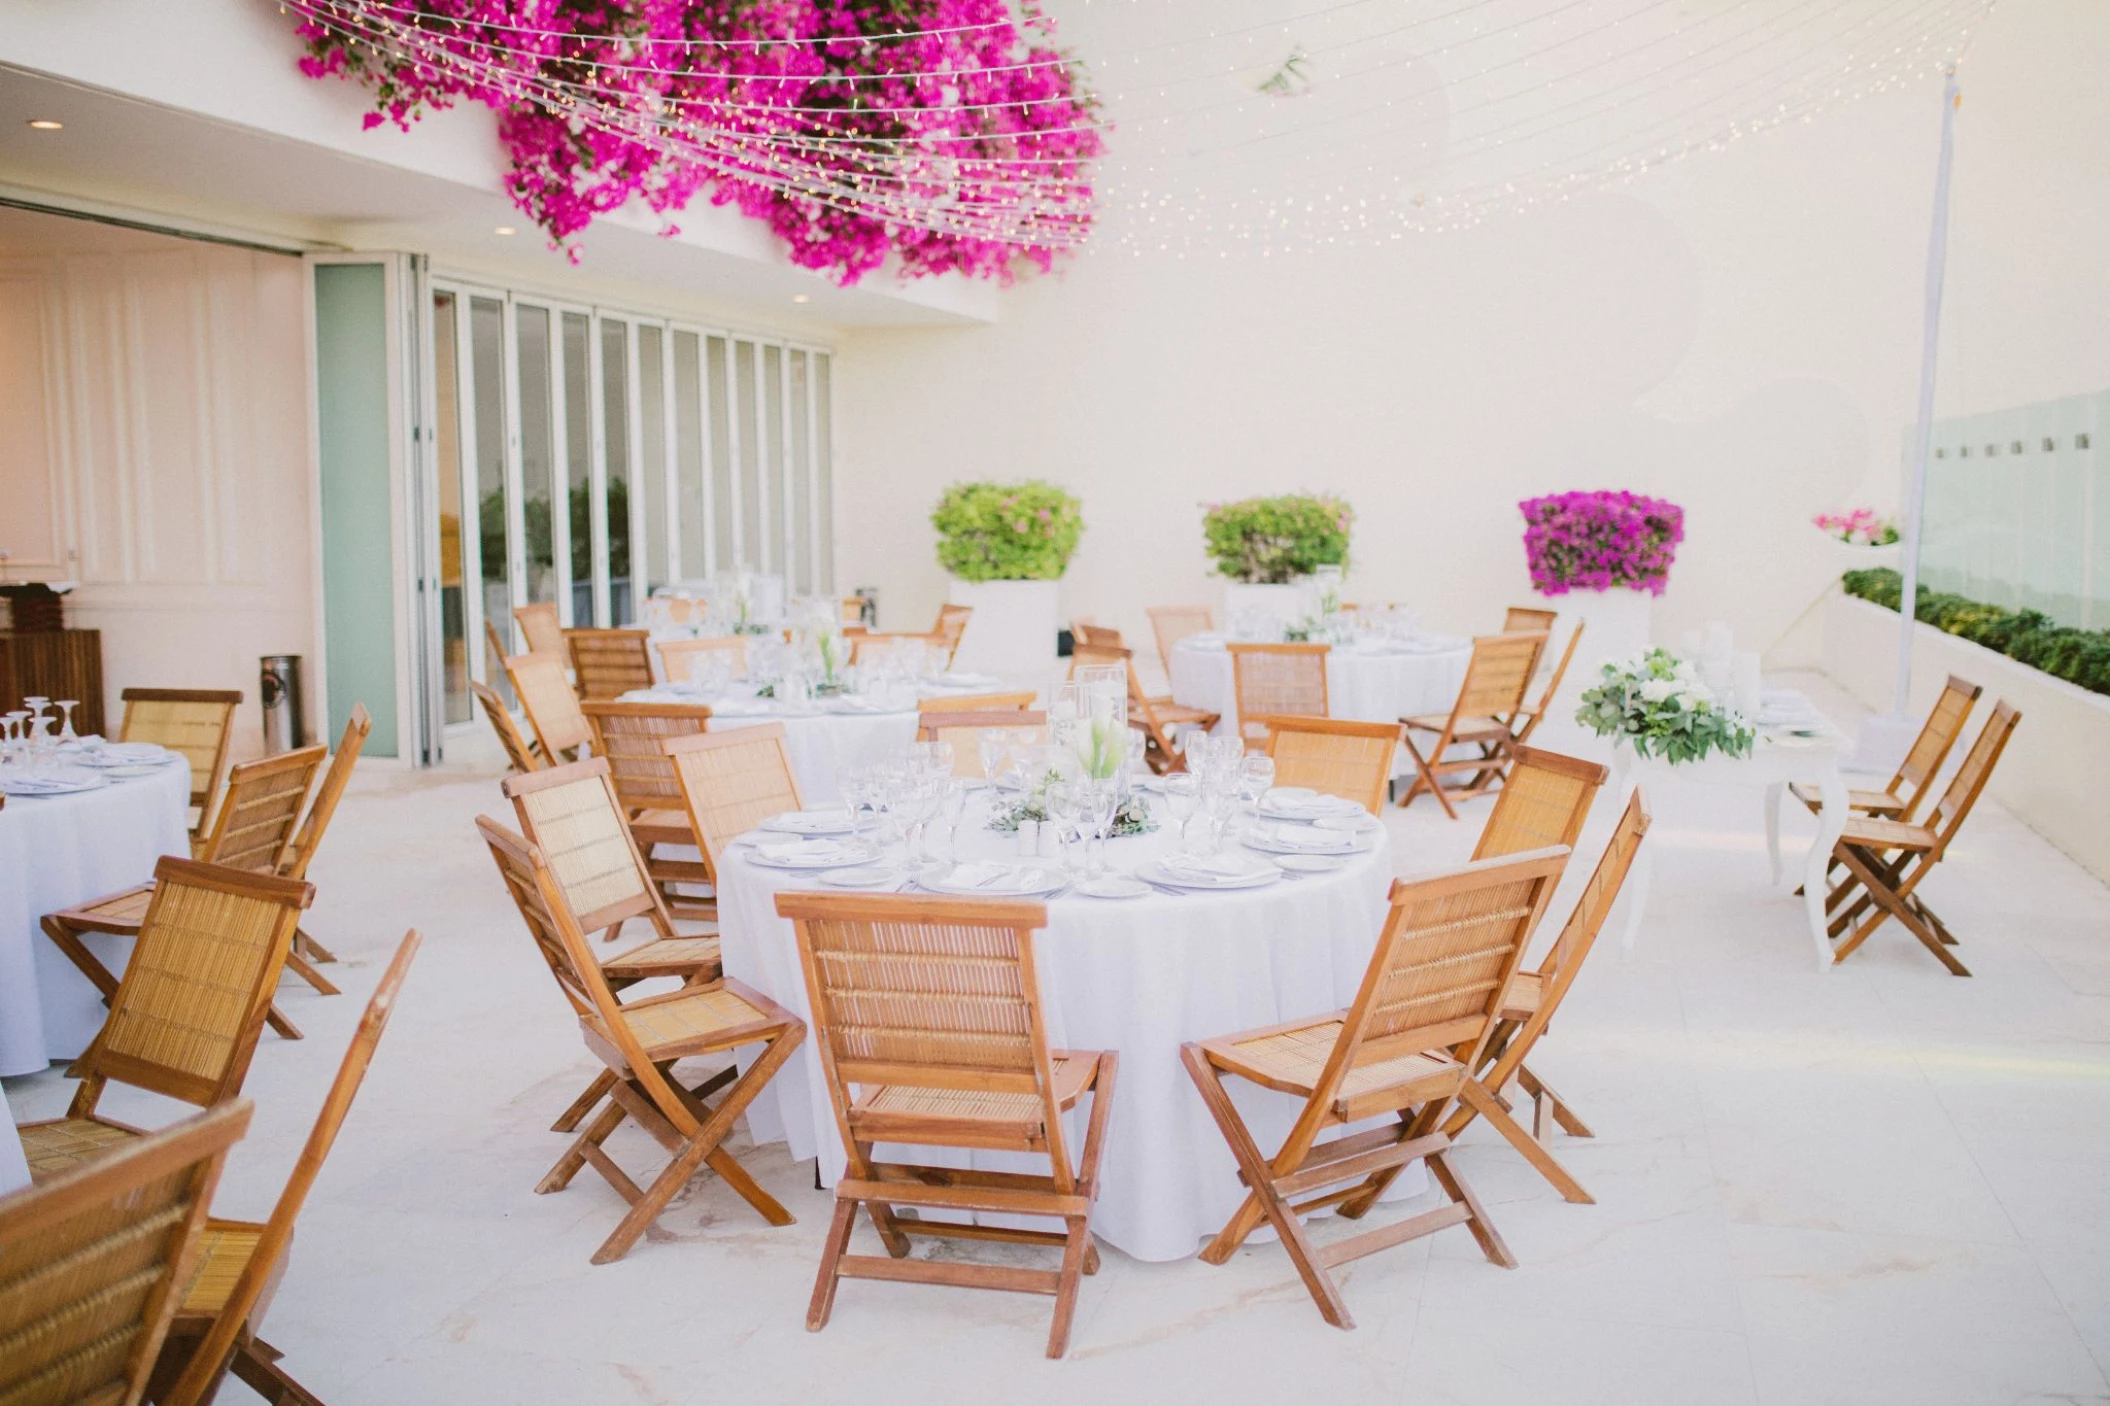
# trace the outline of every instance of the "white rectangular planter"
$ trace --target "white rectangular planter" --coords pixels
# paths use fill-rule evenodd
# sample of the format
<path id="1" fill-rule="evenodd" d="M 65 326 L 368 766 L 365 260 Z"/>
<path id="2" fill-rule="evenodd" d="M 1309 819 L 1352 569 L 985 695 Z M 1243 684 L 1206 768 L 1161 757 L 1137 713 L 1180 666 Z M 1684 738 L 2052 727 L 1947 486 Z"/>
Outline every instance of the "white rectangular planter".
<path id="1" fill-rule="evenodd" d="M 1945 786 L 1998 699 L 2005 699 L 2021 711 L 2021 720 L 1987 787 L 1990 796 L 2100 878 L 2110 882 L 2110 788 L 2101 783 L 2110 773 L 2110 700 L 1924 623 L 1916 625 L 1910 707 L 1915 722 L 1926 717 L 1946 677 L 1953 673 L 1985 688 L 1939 783 Z M 1891 706 L 1897 657 L 1898 614 L 1857 598 L 1840 595 L 1827 602 L 1824 617 L 1824 671 L 1870 708 L 1883 712 Z M 1959 844 L 1969 844 L 1969 822 Z"/>
<path id="2" fill-rule="evenodd" d="M 1266 616 L 1288 624 L 1294 623 L 1312 612 L 1316 598 L 1308 581 L 1279 584 L 1254 584 L 1226 581 L 1223 586 L 1224 604 L 1217 624 L 1226 631 L 1232 629 L 1236 619 L 1247 614 Z"/>
<path id="3" fill-rule="evenodd" d="M 1008 680 L 1041 687 L 1058 668 L 1057 635 L 1061 624 L 1059 581 L 994 581 L 975 583 L 952 579 L 948 596 L 949 602 L 974 608 L 955 661 L 958 670 L 994 674 Z"/>

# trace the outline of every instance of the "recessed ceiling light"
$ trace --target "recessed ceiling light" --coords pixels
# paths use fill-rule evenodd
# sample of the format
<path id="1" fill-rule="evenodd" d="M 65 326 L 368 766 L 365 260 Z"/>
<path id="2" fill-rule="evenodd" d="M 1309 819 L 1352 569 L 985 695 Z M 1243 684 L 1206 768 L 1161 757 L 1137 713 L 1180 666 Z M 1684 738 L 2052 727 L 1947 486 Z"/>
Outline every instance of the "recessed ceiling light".
<path id="1" fill-rule="evenodd" d="M 55 131 L 62 130 L 63 122 L 53 119 L 30 119 L 27 125 L 33 129 L 43 131 Z"/>
<path id="2" fill-rule="evenodd" d="M 515 227 L 508 225 L 500 225 L 493 230 L 495 234 L 501 236 L 512 236 L 517 232 Z"/>
<path id="3" fill-rule="evenodd" d="M 810 301 L 810 294 L 801 294 L 793 295 L 792 302 L 802 304 Z"/>

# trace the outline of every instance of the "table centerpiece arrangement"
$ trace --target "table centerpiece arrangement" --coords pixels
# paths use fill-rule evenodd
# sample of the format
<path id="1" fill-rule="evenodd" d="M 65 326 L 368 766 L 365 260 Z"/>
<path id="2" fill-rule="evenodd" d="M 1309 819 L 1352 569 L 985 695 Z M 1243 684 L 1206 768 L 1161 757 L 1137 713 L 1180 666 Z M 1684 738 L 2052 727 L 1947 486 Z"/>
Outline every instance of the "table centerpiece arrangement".
<path id="1" fill-rule="evenodd" d="M 1696 666 L 1658 647 L 1632 660 L 1602 665 L 1599 682 L 1584 692 L 1576 720 L 1601 737 L 1610 737 L 1642 757 L 1659 756 L 1673 764 L 1696 762 L 1715 752 L 1734 758 L 1749 757 L 1756 735 L 1753 727 L 1701 680 Z"/>

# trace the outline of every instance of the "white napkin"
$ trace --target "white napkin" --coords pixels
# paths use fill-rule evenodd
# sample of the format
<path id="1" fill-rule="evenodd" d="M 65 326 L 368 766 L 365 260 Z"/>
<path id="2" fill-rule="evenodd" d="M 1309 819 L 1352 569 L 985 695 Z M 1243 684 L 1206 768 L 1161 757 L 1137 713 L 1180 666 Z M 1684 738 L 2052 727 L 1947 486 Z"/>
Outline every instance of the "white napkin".
<path id="1" fill-rule="evenodd" d="M 43 777 L 20 776 L 0 779 L 0 789 L 10 795 L 29 796 L 64 794 L 98 787 L 104 784 L 104 779 L 92 771 L 70 770 Z"/>
<path id="2" fill-rule="evenodd" d="M 950 870 L 943 882 L 949 887 L 999 890 L 1016 887 L 1020 872 L 1011 865 L 987 862 L 957 864 Z"/>
<path id="3" fill-rule="evenodd" d="M 774 817 L 768 822 L 770 826 L 787 830 L 813 832 L 844 827 L 849 823 L 848 813 L 842 809 L 788 812 Z"/>
<path id="4" fill-rule="evenodd" d="M 149 743 L 119 743 L 104 745 L 97 749 L 91 761 L 98 765 L 124 765 L 157 762 L 169 755 L 167 749 L 157 744 Z"/>
<path id="5" fill-rule="evenodd" d="M 838 860 L 845 863 L 860 861 L 868 857 L 862 847 L 832 840 L 757 845 L 758 852 L 766 859 L 775 863 L 794 862 L 820 864 Z"/>
<path id="6" fill-rule="evenodd" d="M 1174 855 L 1161 861 L 1165 869 L 1178 874 L 1216 879 L 1228 879 L 1241 877 L 1250 872 L 1249 866 L 1240 858 L 1229 855 L 1210 856 Z"/>
<path id="7" fill-rule="evenodd" d="M 1353 838 L 1338 831 L 1312 829 L 1296 826 L 1273 826 L 1264 831 L 1267 842 L 1285 849 L 1317 853 L 1341 853 L 1354 849 Z"/>

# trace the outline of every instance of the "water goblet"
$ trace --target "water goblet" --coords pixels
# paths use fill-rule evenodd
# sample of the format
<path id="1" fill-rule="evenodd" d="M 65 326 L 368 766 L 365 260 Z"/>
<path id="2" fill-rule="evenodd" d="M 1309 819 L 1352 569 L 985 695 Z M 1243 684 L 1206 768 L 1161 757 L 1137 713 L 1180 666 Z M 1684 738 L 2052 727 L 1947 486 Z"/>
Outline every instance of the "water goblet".
<path id="1" fill-rule="evenodd" d="M 955 750 L 952 743 L 940 739 L 927 744 L 926 767 L 934 777 L 948 779 L 953 775 L 955 764 Z"/>
<path id="2" fill-rule="evenodd" d="M 1050 821 L 1055 825 L 1060 852 L 1060 862 L 1066 871 L 1069 867 L 1069 848 L 1071 837 L 1077 826 L 1083 800 L 1083 783 L 1060 781 L 1046 787 L 1044 803 Z"/>
<path id="3" fill-rule="evenodd" d="M 986 783 L 993 786 L 1000 767 L 1005 758 L 1009 745 L 1009 736 L 1003 730 L 991 728 L 980 730 L 977 740 L 977 753 Z"/>
<path id="4" fill-rule="evenodd" d="M 1256 805 L 1272 787 L 1276 769 L 1274 759 L 1258 754 L 1244 757 L 1240 764 L 1238 776 L 1238 788 L 1240 796 L 1249 806 Z"/>
<path id="5" fill-rule="evenodd" d="M 1081 819 L 1088 832 L 1085 847 L 1086 874 L 1089 879 L 1098 879 L 1105 871 L 1105 848 L 1118 813 L 1121 788 L 1112 781 L 1082 782 L 1083 799 Z"/>
<path id="6" fill-rule="evenodd" d="M 74 729 L 71 719 L 72 710 L 78 706 L 78 700 L 58 700 L 55 705 L 63 712 L 63 725 L 58 739 L 63 743 L 78 742 L 78 736 Z"/>
<path id="7" fill-rule="evenodd" d="M 959 836 L 972 793 L 972 786 L 963 779 L 953 778 L 946 781 L 943 796 L 943 809 L 948 825 L 948 858 L 954 865 L 959 863 Z"/>
<path id="8" fill-rule="evenodd" d="M 1168 812 L 1174 824 L 1178 845 L 1184 847 L 1187 839 L 1188 825 L 1196 813 L 1202 799 L 1202 786 L 1199 778 L 1191 772 L 1169 774 L 1164 781 Z"/>

